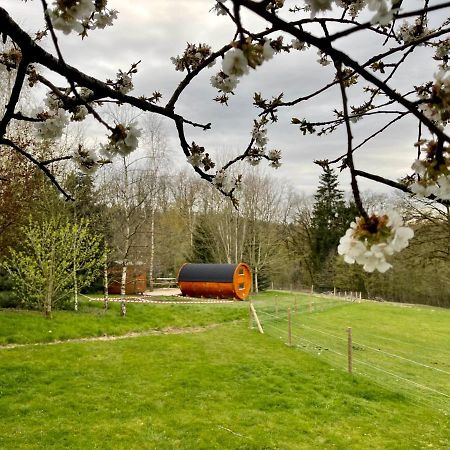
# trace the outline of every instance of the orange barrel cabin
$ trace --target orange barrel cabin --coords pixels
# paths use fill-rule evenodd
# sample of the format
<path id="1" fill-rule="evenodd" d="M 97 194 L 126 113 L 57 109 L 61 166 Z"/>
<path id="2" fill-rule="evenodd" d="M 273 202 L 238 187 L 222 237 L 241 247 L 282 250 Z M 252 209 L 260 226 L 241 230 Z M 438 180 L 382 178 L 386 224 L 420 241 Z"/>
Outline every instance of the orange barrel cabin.
<path id="1" fill-rule="evenodd" d="M 233 264 L 198 264 L 186 263 L 181 268 L 178 274 L 177 282 L 181 291 L 184 296 L 195 297 L 218 298 L 235 298 L 239 300 L 244 300 L 250 293 L 252 281 L 250 268 L 245 263 Z"/>

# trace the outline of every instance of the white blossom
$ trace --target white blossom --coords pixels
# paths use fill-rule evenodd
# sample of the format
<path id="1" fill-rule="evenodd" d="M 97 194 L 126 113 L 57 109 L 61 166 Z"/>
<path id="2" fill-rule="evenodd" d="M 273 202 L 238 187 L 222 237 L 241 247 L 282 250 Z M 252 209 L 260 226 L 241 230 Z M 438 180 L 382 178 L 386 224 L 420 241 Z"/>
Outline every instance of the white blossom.
<path id="1" fill-rule="evenodd" d="M 88 108 L 84 105 L 80 105 L 76 107 L 72 114 L 71 120 L 76 121 L 82 121 L 87 117 L 88 113 Z"/>
<path id="2" fill-rule="evenodd" d="M 316 13 L 320 11 L 325 11 L 333 9 L 331 8 L 332 0 L 305 0 L 306 5 L 310 8 L 311 12 L 311 17 L 315 17 Z"/>
<path id="3" fill-rule="evenodd" d="M 428 197 L 428 196 L 436 194 L 438 187 L 434 184 L 425 184 L 418 181 L 416 181 L 410 186 L 410 190 L 415 194 L 420 197 Z"/>
<path id="4" fill-rule="evenodd" d="M 235 48 L 226 53 L 224 58 L 222 62 L 222 70 L 226 75 L 239 77 L 244 75 L 249 72 L 249 68 L 247 59 L 241 49 Z"/>
<path id="5" fill-rule="evenodd" d="M 414 233 L 411 228 L 404 226 L 402 218 L 397 212 L 391 210 L 381 214 L 375 214 L 368 218 L 368 222 L 362 217 L 356 219 L 356 221 L 351 223 L 350 227 L 340 241 L 338 248 L 338 253 L 344 257 L 344 261 L 351 264 L 356 263 L 362 265 L 364 270 L 368 272 L 378 271 L 382 273 L 386 271 L 392 266 L 387 262 L 386 257 L 390 256 L 402 250 L 408 246 L 409 240 L 413 237 Z"/>
<path id="6" fill-rule="evenodd" d="M 133 85 L 131 76 L 127 73 L 123 72 L 120 69 L 117 75 L 117 90 L 123 94 L 127 94 L 133 89 Z"/>
<path id="7" fill-rule="evenodd" d="M 273 56 L 275 52 L 274 48 L 272 47 L 270 43 L 271 41 L 268 39 L 266 39 L 263 46 L 263 59 L 266 61 L 270 60 Z"/>
<path id="8" fill-rule="evenodd" d="M 450 175 L 446 175 L 442 174 L 437 179 L 437 184 L 439 185 L 439 189 L 437 190 L 436 195 L 439 198 L 443 200 L 450 200 Z"/>
<path id="9" fill-rule="evenodd" d="M 95 10 L 95 5 L 93 0 L 76 0 L 68 5 L 59 1 L 53 1 L 54 9 L 49 9 L 49 14 L 54 28 L 63 31 L 64 34 L 68 34 L 73 31 L 80 33 L 84 31 L 83 22 L 89 20 L 90 17 Z"/>
<path id="10" fill-rule="evenodd" d="M 317 53 L 319 57 L 320 58 L 316 61 L 323 66 L 327 66 L 332 63 L 331 62 L 328 58 L 327 54 L 323 52 L 320 50 L 319 49 Z"/>
<path id="11" fill-rule="evenodd" d="M 192 153 L 191 155 L 187 157 L 187 159 L 188 163 L 195 167 L 198 167 L 202 165 L 202 161 L 203 157 L 200 153 Z"/>
<path id="12" fill-rule="evenodd" d="M 270 166 L 274 168 L 279 168 L 281 165 L 281 160 L 280 162 L 281 157 L 281 153 L 279 150 L 273 149 L 268 152 L 267 156 L 271 161 Z"/>
<path id="13" fill-rule="evenodd" d="M 221 170 L 217 171 L 212 181 L 213 184 L 224 191 L 227 192 L 231 191 L 231 190 L 233 186 L 232 182 L 229 177 L 223 169 L 219 169 Z"/>
<path id="14" fill-rule="evenodd" d="M 61 137 L 63 132 L 64 128 L 68 125 L 69 121 L 67 116 L 65 110 L 59 108 L 53 116 L 49 116 L 45 121 L 36 123 L 36 131 L 38 136 L 43 139 L 55 140 Z"/>
<path id="15" fill-rule="evenodd" d="M 239 81 L 238 77 L 232 76 L 227 76 L 220 73 L 211 77 L 210 81 L 212 86 L 217 89 L 221 91 L 226 93 L 230 93 L 236 88 Z"/>
<path id="16" fill-rule="evenodd" d="M 392 5 L 388 5 L 387 0 L 368 0 L 367 2 L 369 10 L 376 11 L 376 14 L 372 17 L 371 22 L 373 24 L 378 24 L 384 26 L 388 25 L 393 19 L 394 14 L 399 10 L 390 6 L 395 6 L 398 0 L 392 0 Z"/>
<path id="17" fill-rule="evenodd" d="M 102 152 L 105 156 L 110 157 L 116 155 L 126 156 L 138 148 L 138 138 L 141 134 L 141 131 L 137 128 L 135 123 L 132 123 L 126 127 L 121 124 L 117 125 L 110 137 L 108 144 L 101 146 Z"/>
<path id="18" fill-rule="evenodd" d="M 297 39 L 292 39 L 291 44 L 293 49 L 294 48 L 296 50 L 303 51 L 307 49 L 306 43 Z"/>
<path id="19" fill-rule="evenodd" d="M 261 129 L 255 129 L 252 133 L 252 137 L 255 141 L 255 144 L 259 147 L 264 147 L 266 146 L 268 141 L 267 134 L 267 129 L 263 128 L 259 128 Z"/>
<path id="20" fill-rule="evenodd" d="M 108 11 L 96 12 L 93 17 L 94 23 L 91 28 L 93 29 L 97 28 L 99 29 L 103 29 L 108 26 L 112 26 L 115 19 L 117 19 L 118 11 L 116 10 L 112 10 Z"/>
<path id="21" fill-rule="evenodd" d="M 97 161 L 97 156 L 95 152 L 91 149 L 87 149 L 79 145 L 77 149 L 73 153 L 73 159 L 75 163 L 77 163 L 78 168 L 83 172 L 87 174 L 91 174 L 96 170 L 98 166 Z"/>

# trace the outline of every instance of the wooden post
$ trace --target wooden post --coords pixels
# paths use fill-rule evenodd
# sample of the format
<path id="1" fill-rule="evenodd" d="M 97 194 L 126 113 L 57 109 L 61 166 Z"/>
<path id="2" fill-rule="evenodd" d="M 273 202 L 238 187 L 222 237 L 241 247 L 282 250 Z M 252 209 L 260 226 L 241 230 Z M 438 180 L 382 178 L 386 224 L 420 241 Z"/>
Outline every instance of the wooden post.
<path id="1" fill-rule="evenodd" d="M 264 333 L 263 329 L 261 325 L 255 309 L 252 303 L 250 303 L 250 308 L 251 310 L 256 323 L 259 331 L 261 334 L 265 334 Z"/>
<path id="2" fill-rule="evenodd" d="M 334 296 L 336 296 L 336 288 L 334 285 Z"/>
<path id="3" fill-rule="evenodd" d="M 292 332 L 291 315 L 291 309 L 292 308 L 288 307 L 288 345 L 291 346 L 292 346 Z"/>
<path id="4" fill-rule="evenodd" d="M 359 295 L 359 299 L 361 302 L 362 297 L 362 293 L 360 290 Z"/>
<path id="5" fill-rule="evenodd" d="M 350 326 L 348 329 L 347 327 L 348 339 L 348 371 L 351 375 L 352 371 L 352 329 Z"/>
<path id="6" fill-rule="evenodd" d="M 311 285 L 311 294 L 315 293 L 314 292 L 314 285 Z"/>

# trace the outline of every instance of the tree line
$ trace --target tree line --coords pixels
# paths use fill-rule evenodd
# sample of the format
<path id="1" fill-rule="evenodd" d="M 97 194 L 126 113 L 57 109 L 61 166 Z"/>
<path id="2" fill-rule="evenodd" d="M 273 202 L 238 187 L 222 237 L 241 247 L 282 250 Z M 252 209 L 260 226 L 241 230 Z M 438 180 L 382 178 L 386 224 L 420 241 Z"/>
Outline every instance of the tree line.
<path id="1" fill-rule="evenodd" d="M 1 184 L 0 253 L 2 257 L 2 306 L 22 306 L 38 308 L 48 312 L 55 307 L 77 308 L 77 292 L 88 289 L 103 290 L 105 267 L 109 274 L 109 282 L 120 282 L 123 292 L 127 279 L 127 267 L 140 264 L 147 273 L 149 290 L 157 277 L 175 277 L 183 262 L 216 263 L 246 262 L 252 268 L 254 292 L 269 288 L 294 289 L 310 289 L 312 285 L 316 291 L 357 291 L 370 298 L 449 306 L 450 211 L 425 201 L 414 201 L 407 197 L 367 194 L 363 201 L 375 208 L 397 208 L 416 232 L 411 246 L 395 258 L 394 268 L 389 274 L 367 273 L 360 266 L 345 264 L 337 252 L 339 240 L 358 213 L 354 204 L 346 198 L 338 183 L 338 176 L 332 168 L 325 166 L 314 197 L 305 197 L 261 169 L 242 171 L 238 209 L 216 189 L 187 169 L 174 170 L 163 127 L 158 120 L 150 120 L 145 126 L 144 144 L 139 154 L 124 156 L 113 165 L 105 166 L 95 177 L 79 172 L 70 162 L 62 161 L 52 164 L 51 170 L 61 179 L 64 187 L 75 199 L 67 202 L 51 185 L 46 177 L 32 165 L 18 161 L 14 154 L 1 155 L 0 161 L 2 173 L 8 174 L 8 180 Z M 40 149 L 47 157 L 59 151 L 60 144 Z M 56 267 L 64 269 L 60 280 L 54 272 Z"/>

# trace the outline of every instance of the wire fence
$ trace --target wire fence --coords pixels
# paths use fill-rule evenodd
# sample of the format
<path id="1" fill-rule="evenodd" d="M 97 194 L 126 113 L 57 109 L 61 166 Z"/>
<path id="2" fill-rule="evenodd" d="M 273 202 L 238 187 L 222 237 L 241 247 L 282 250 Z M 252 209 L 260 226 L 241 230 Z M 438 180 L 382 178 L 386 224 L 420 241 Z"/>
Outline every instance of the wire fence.
<path id="1" fill-rule="evenodd" d="M 415 403 L 427 406 L 446 415 L 450 415 L 450 370 L 449 349 L 430 345 L 419 346 L 414 342 L 382 336 L 380 332 L 374 334 L 365 332 L 360 335 L 353 330 L 350 342 L 348 330 L 332 323 L 328 320 L 320 321 L 321 313 L 332 309 L 349 306 L 351 302 L 325 298 L 317 301 L 291 305 L 288 310 L 286 305 L 257 306 L 256 311 L 264 333 L 300 350 L 313 354 L 326 362 L 336 369 L 351 370 L 354 375 L 366 377 L 375 383 L 408 398 Z"/>

